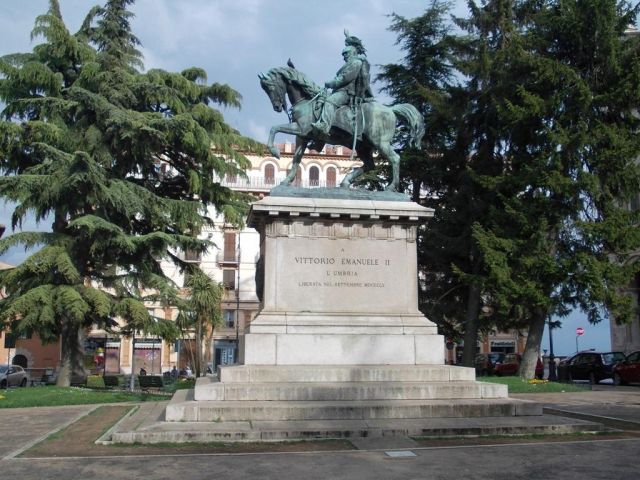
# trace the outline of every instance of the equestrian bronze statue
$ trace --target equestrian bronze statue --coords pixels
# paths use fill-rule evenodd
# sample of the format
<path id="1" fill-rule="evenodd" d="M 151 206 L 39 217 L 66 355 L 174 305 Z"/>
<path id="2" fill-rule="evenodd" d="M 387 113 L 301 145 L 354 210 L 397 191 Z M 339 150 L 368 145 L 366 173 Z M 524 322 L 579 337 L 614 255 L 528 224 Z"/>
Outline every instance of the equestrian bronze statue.
<path id="1" fill-rule="evenodd" d="M 401 104 L 388 107 L 373 101 L 369 81 L 369 66 L 361 40 L 346 33 L 345 48 L 342 53 L 345 63 L 332 80 L 326 82 L 324 90 L 301 72 L 289 61 L 287 67 L 276 67 L 259 76 L 261 85 L 269 97 L 275 112 L 288 112 L 290 123 L 272 126 L 267 145 L 273 156 L 280 159 L 280 153 L 274 142 L 276 133 L 296 135 L 296 147 L 291 168 L 281 185 L 290 185 L 295 178 L 302 157 L 308 145 L 320 151 L 325 143 L 350 147 L 363 162 L 363 166 L 354 169 L 345 177 L 340 186 L 348 188 L 356 178 L 374 168 L 374 153 L 390 162 L 392 169 L 392 180 L 386 190 L 397 191 L 399 184 L 399 168 L 400 156 L 391 148 L 398 120 L 405 122 L 409 130 L 410 145 L 419 148 L 424 131 L 424 121 L 416 108 L 409 104 Z M 292 108 L 287 111 L 287 99 Z M 327 89 L 332 89 L 330 95 Z"/>

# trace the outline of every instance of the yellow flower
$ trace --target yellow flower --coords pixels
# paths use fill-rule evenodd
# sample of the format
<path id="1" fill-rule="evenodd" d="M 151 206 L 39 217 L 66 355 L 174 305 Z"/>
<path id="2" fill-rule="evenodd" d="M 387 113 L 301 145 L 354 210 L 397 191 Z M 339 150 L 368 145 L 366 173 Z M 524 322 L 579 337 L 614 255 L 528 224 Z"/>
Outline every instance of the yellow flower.
<path id="1" fill-rule="evenodd" d="M 544 384 L 548 383 L 548 380 L 544 379 L 539 379 L 536 378 L 528 380 L 529 385 L 530 384 Z"/>

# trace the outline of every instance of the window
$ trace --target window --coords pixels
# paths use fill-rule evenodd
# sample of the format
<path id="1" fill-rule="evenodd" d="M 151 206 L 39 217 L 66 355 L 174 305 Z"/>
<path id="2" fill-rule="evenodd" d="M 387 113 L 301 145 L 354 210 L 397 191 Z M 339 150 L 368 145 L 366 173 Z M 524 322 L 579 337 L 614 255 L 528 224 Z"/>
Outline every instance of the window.
<path id="1" fill-rule="evenodd" d="M 265 167 L 264 171 L 265 181 L 266 184 L 274 184 L 275 182 L 275 167 L 271 164 L 267 164 Z"/>
<path id="2" fill-rule="evenodd" d="M 315 186 L 319 186 L 319 168 L 316 166 L 311 166 L 309 170 L 309 185 L 313 187 Z"/>
<path id="3" fill-rule="evenodd" d="M 199 262 L 201 259 L 201 253 L 194 250 L 188 249 L 186 249 L 184 255 L 184 260 L 188 262 Z"/>
<path id="4" fill-rule="evenodd" d="M 229 173 L 225 174 L 225 182 L 228 184 L 235 184 L 237 181 L 237 175 L 234 173 Z"/>
<path id="5" fill-rule="evenodd" d="M 228 290 L 234 290 L 235 288 L 235 281 L 236 271 L 231 269 L 227 269 L 223 270 L 223 283 L 224 287 Z"/>
<path id="6" fill-rule="evenodd" d="M 234 328 L 235 326 L 235 311 L 233 310 L 223 310 L 223 318 L 224 326 L 228 328 Z"/>
<path id="7" fill-rule="evenodd" d="M 326 183 L 328 188 L 332 188 L 336 186 L 336 169 L 333 167 L 329 167 L 326 172 Z"/>
<path id="8" fill-rule="evenodd" d="M 223 258 L 225 262 L 236 262 L 236 232 L 224 232 L 224 245 Z"/>

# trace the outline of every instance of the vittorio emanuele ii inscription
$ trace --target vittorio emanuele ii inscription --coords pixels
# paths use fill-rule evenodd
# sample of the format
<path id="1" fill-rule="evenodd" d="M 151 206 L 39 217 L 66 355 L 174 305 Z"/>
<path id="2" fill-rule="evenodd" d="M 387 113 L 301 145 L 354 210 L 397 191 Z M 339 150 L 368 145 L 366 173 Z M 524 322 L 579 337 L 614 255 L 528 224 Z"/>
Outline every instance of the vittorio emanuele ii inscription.
<path id="1" fill-rule="evenodd" d="M 364 280 L 360 281 L 362 277 L 366 277 L 366 270 L 363 271 L 362 267 L 379 268 L 389 268 L 391 265 L 391 260 L 387 258 L 357 257 L 328 257 L 306 256 L 294 256 L 294 262 L 299 265 L 320 266 L 325 267 L 322 281 L 315 280 L 311 281 L 299 280 L 298 287 L 351 288 L 384 288 L 385 284 L 384 281 L 368 281 Z"/>
<path id="2" fill-rule="evenodd" d="M 407 295 L 416 289 L 415 275 L 409 274 L 406 242 L 362 239 L 312 239 L 292 237 L 286 238 L 279 237 L 275 268 L 278 273 L 272 284 L 275 292 L 275 309 L 297 312 L 317 312 L 332 311 L 378 313 L 398 312 L 407 308 Z"/>

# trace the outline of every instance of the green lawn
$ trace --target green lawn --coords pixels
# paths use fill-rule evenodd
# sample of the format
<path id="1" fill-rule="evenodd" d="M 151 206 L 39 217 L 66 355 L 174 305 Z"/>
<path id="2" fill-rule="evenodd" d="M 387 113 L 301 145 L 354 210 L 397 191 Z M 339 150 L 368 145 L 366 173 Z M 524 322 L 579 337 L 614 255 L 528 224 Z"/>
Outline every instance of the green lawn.
<path id="1" fill-rule="evenodd" d="M 591 389 L 589 385 L 554 382 L 541 383 L 537 384 L 532 384 L 518 376 L 489 376 L 485 377 L 477 377 L 478 381 L 503 384 L 508 386 L 509 393 L 543 393 L 566 392 L 578 392 Z"/>
<path id="2" fill-rule="evenodd" d="M 39 386 L 38 387 L 16 388 L 5 390 L 0 390 L 0 408 L 11 408 L 26 407 L 71 405 L 125 402 L 138 402 L 167 400 L 167 397 L 143 393 L 131 393 L 123 391 L 103 391 L 73 387 Z"/>

